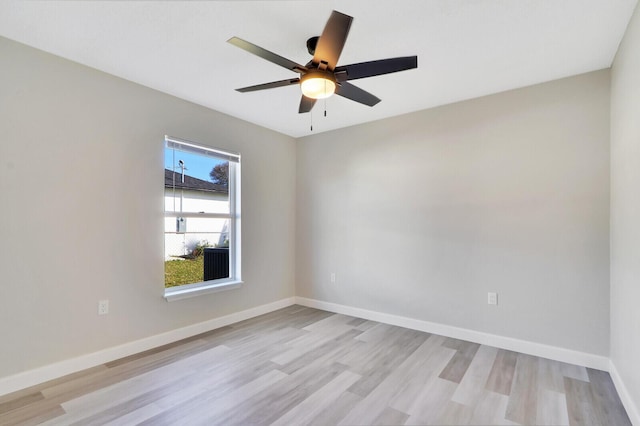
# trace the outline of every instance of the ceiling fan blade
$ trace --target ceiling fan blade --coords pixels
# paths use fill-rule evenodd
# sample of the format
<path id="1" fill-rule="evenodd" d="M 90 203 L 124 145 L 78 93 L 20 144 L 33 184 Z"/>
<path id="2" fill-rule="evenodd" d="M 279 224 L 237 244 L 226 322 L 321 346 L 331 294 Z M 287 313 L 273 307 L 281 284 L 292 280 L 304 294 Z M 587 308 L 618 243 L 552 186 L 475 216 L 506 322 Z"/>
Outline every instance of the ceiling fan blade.
<path id="1" fill-rule="evenodd" d="M 299 108 L 299 113 L 306 113 L 311 111 L 316 102 L 316 99 L 309 98 L 303 95 L 302 95 Z"/>
<path id="2" fill-rule="evenodd" d="M 333 10 L 331 15 L 317 43 L 314 54 L 313 61 L 316 64 L 326 63 L 327 68 L 331 70 L 335 68 L 346 41 L 353 18 L 352 17 Z"/>
<path id="3" fill-rule="evenodd" d="M 290 85 L 299 84 L 300 79 L 296 78 L 294 79 L 290 79 L 266 83 L 237 89 L 235 90 L 242 93 L 255 91 L 280 87 L 288 86 Z"/>
<path id="4" fill-rule="evenodd" d="M 380 75 L 402 71 L 417 68 L 417 56 L 408 56 L 371 61 L 348 65 L 340 66 L 335 68 L 336 78 L 340 81 L 352 80 Z"/>
<path id="5" fill-rule="evenodd" d="M 298 73 L 302 73 L 307 71 L 306 67 L 302 65 L 269 51 L 261 47 L 244 40 L 237 37 L 233 37 L 226 41 L 246 51 L 262 58 L 268 61 Z"/>
<path id="6" fill-rule="evenodd" d="M 365 105 L 369 106 L 373 106 L 380 102 L 381 100 L 375 96 L 370 93 L 351 84 L 346 82 L 343 82 L 337 85 L 335 93 L 341 96 L 352 100 Z"/>

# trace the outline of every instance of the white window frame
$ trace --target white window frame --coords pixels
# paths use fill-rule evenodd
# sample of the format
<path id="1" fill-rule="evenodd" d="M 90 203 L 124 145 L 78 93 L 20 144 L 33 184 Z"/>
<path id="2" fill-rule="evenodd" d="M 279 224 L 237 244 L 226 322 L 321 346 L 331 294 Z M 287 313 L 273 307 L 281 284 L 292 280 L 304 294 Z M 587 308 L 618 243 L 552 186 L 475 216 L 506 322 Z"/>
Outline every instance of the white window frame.
<path id="1" fill-rule="evenodd" d="M 208 156 L 229 161 L 228 189 L 229 193 L 229 213 L 193 213 L 169 211 L 164 211 L 165 217 L 175 217 L 224 218 L 229 219 L 230 226 L 229 239 L 229 252 L 230 256 L 229 277 L 225 278 L 165 288 L 164 297 L 167 301 L 173 301 L 205 294 L 239 288 L 243 283 L 241 277 L 241 205 L 240 179 L 241 173 L 240 154 L 208 147 L 189 141 L 169 136 L 165 136 L 164 146 L 196 154 Z"/>

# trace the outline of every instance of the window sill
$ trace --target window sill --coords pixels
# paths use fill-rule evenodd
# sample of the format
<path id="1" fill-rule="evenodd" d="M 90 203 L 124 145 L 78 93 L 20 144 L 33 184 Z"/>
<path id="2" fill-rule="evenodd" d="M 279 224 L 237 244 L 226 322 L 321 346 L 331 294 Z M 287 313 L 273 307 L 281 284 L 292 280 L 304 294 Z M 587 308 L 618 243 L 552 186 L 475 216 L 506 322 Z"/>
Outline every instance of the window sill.
<path id="1" fill-rule="evenodd" d="M 173 287 L 170 291 L 165 290 L 164 298 L 169 302 L 199 296 L 205 294 L 218 292 L 236 289 L 241 287 L 243 283 L 242 281 L 230 281 L 226 282 L 218 283 L 182 289 Z"/>

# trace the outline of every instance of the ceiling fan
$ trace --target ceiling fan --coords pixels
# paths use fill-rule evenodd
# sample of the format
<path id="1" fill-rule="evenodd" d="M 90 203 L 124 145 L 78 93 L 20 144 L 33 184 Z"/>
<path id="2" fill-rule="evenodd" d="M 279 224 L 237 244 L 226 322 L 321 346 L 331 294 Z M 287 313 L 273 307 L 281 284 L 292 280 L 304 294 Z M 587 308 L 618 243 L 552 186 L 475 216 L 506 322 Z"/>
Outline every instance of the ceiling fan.
<path id="1" fill-rule="evenodd" d="M 302 95 L 299 107 L 299 113 L 305 113 L 310 112 L 317 100 L 329 97 L 334 93 L 343 97 L 368 106 L 375 106 L 381 99 L 347 81 L 417 68 L 417 56 L 390 58 L 340 66 L 337 63 L 346 41 L 353 18 L 333 10 L 320 37 L 311 37 L 307 42 L 307 49 L 313 57 L 306 65 L 299 64 L 237 37 L 230 38 L 228 42 L 266 60 L 300 74 L 300 78 L 295 78 L 261 84 L 242 88 L 236 90 L 242 93 L 300 84 Z"/>

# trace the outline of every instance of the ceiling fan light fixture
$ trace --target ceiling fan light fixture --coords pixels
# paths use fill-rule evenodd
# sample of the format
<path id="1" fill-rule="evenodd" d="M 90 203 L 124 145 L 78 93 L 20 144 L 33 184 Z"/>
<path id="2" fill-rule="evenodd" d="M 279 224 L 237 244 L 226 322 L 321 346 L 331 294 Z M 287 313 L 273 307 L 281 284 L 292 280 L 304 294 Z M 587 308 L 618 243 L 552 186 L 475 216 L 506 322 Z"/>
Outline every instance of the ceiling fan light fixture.
<path id="1" fill-rule="evenodd" d="M 301 90 L 304 96 L 313 99 L 324 99 L 329 97 L 335 93 L 336 87 L 336 81 L 332 73 L 316 71 L 317 72 L 309 72 L 301 77 Z"/>
<path id="2" fill-rule="evenodd" d="M 393 73 L 417 68 L 417 56 L 409 56 L 383 59 L 338 66 L 338 62 L 347 38 L 354 17 L 333 10 L 321 35 L 307 40 L 308 51 L 314 57 L 305 66 L 237 37 L 230 38 L 228 42 L 250 53 L 293 72 L 300 74 L 299 78 L 293 78 L 240 88 L 235 90 L 242 93 L 300 84 L 302 95 L 298 110 L 300 114 L 310 112 L 318 99 L 326 99 L 335 93 L 342 97 L 370 107 L 378 104 L 381 100 L 372 94 L 350 83 L 349 80 L 353 80 Z"/>

